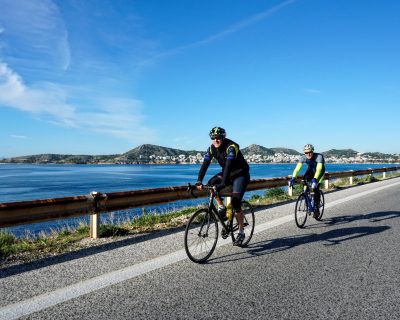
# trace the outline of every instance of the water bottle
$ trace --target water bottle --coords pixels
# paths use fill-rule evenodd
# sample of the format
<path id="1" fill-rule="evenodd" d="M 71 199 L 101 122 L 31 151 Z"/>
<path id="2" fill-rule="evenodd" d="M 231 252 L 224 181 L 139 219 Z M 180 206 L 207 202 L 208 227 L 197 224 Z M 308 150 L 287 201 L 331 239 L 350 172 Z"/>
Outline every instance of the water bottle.
<path id="1" fill-rule="evenodd" d="M 233 214 L 232 206 L 230 202 L 227 206 L 227 210 L 226 214 L 229 221 L 232 220 Z"/>

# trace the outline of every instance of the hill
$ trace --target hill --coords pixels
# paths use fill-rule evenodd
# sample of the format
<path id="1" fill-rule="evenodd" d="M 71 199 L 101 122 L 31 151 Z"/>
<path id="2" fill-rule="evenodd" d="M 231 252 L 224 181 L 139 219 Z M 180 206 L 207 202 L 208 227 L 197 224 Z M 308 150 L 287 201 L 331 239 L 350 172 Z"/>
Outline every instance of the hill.
<path id="1" fill-rule="evenodd" d="M 125 160 L 129 162 L 149 162 L 153 159 L 161 158 L 172 159 L 179 158 L 179 156 L 186 156 L 184 157 L 192 156 L 196 156 L 198 153 L 203 153 L 199 151 L 188 151 L 176 149 L 149 144 L 144 144 L 133 149 L 132 149 L 118 157 L 119 160 Z"/>
<path id="2" fill-rule="evenodd" d="M 111 163 L 120 164 L 143 163 L 201 163 L 203 159 L 204 151 L 175 149 L 151 144 L 143 144 L 122 154 L 106 155 L 76 155 L 54 154 L 42 154 L 9 158 L 0 160 L 1 163 L 44 163 L 77 164 L 94 164 Z M 295 162 L 302 153 L 295 150 L 281 147 L 269 148 L 254 144 L 252 144 L 247 147 L 241 149 L 242 153 L 249 162 L 266 163 Z M 360 153 L 352 149 L 332 149 L 321 153 L 323 153 L 327 162 L 333 162 L 337 163 L 346 162 L 400 162 L 400 155 L 393 155 L 376 152 Z"/>
<path id="3" fill-rule="evenodd" d="M 344 158 L 356 157 L 359 152 L 356 151 L 352 149 L 332 149 L 321 153 L 326 157 L 335 157 L 339 158 L 346 157 Z"/>

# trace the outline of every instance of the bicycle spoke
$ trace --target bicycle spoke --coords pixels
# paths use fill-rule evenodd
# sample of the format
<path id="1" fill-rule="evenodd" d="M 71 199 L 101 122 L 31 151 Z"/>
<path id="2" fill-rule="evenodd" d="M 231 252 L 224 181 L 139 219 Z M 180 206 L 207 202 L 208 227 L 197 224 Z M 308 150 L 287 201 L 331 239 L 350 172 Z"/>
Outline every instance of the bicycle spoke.
<path id="1" fill-rule="evenodd" d="M 201 209 L 196 212 L 193 215 L 189 220 L 186 228 L 184 241 L 186 253 L 191 260 L 198 263 L 206 261 L 211 255 L 215 248 L 218 237 L 218 225 L 213 215 L 205 209 Z"/>
<path id="2" fill-rule="evenodd" d="M 295 220 L 296 224 L 299 228 L 303 228 L 307 219 L 308 211 L 308 207 L 306 197 L 303 193 L 298 198 L 296 202 L 295 209 Z"/>
<path id="3" fill-rule="evenodd" d="M 255 218 L 254 211 L 251 205 L 246 201 L 242 201 L 243 223 L 245 235 L 245 239 L 242 244 L 241 246 L 243 247 L 247 245 L 250 241 L 254 232 L 255 222 Z M 232 232 L 231 233 L 232 241 L 234 241 L 235 240 L 237 236 L 239 231 L 239 227 L 236 219 L 235 217 L 231 223 L 231 228 Z"/>

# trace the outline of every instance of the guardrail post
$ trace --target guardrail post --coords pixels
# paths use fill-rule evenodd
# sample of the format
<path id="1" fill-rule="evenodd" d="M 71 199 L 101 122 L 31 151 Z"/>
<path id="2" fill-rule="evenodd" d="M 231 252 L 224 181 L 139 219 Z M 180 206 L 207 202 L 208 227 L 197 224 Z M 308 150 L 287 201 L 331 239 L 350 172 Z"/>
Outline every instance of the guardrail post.
<path id="1" fill-rule="evenodd" d="M 324 189 L 325 187 L 325 189 L 329 189 L 329 179 L 325 179 L 324 181 L 325 185 Z"/>
<path id="2" fill-rule="evenodd" d="M 96 239 L 99 238 L 99 234 L 100 218 L 100 214 L 98 213 L 93 213 L 91 214 L 90 215 L 90 238 Z"/>
<path id="3" fill-rule="evenodd" d="M 99 202 L 106 199 L 108 195 L 93 191 L 89 194 L 88 199 L 90 201 L 92 201 L 92 208 L 90 214 L 90 237 L 95 239 L 99 238 L 100 216 L 100 211 L 99 213 L 100 206 Z"/>

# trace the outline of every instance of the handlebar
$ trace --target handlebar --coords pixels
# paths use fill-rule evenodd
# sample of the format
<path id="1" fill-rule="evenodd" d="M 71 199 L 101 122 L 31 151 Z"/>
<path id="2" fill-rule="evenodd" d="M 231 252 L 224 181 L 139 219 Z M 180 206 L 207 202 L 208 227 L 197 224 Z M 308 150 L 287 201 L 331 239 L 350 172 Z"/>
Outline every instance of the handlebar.
<path id="1" fill-rule="evenodd" d="M 210 192 L 214 195 L 219 195 L 219 192 L 216 191 L 216 186 L 208 185 L 202 185 L 202 188 L 205 189 Z M 192 184 L 188 183 L 188 187 L 187 190 L 194 198 L 198 198 L 197 197 L 193 192 L 193 190 L 197 189 L 197 186 Z"/>

